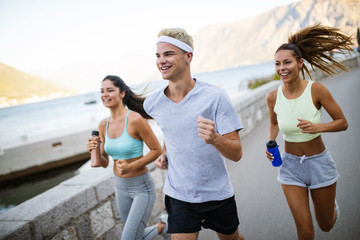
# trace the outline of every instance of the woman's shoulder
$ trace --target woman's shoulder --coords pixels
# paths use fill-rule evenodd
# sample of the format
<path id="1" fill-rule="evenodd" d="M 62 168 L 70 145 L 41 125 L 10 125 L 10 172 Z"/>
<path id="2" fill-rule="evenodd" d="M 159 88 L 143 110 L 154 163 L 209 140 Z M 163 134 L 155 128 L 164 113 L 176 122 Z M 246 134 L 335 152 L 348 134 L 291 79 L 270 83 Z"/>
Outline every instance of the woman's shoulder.
<path id="1" fill-rule="evenodd" d="M 311 87 L 311 92 L 312 98 L 313 98 L 315 102 L 320 101 L 320 102 L 325 101 L 327 101 L 332 98 L 332 96 L 329 90 L 322 84 L 318 82 L 313 82 L 312 86 Z"/>
<path id="2" fill-rule="evenodd" d="M 109 118 L 105 118 L 103 119 L 99 122 L 99 126 L 106 126 L 108 119 Z"/>
<path id="3" fill-rule="evenodd" d="M 105 132 L 107 123 L 107 119 L 109 118 L 105 118 L 103 119 L 99 122 L 98 129 L 100 133 L 101 133 Z"/>
<path id="4" fill-rule="evenodd" d="M 131 136 L 132 132 L 134 134 L 138 134 L 144 130 L 148 124 L 147 120 L 143 117 L 139 113 L 135 111 L 131 111 L 128 116 L 128 121 L 127 123 L 128 127 L 128 131 Z M 136 139 L 138 139 L 137 137 Z"/>
<path id="5" fill-rule="evenodd" d="M 268 103 L 275 103 L 276 101 L 277 94 L 278 90 L 278 88 L 277 88 L 273 90 L 272 90 L 269 92 L 268 93 L 266 96 L 266 99 Z"/>
<path id="6" fill-rule="evenodd" d="M 316 81 L 313 81 L 311 87 L 311 92 L 314 94 L 322 94 L 327 93 L 329 92 L 327 88 L 321 83 Z"/>
<path id="7" fill-rule="evenodd" d="M 320 90 L 325 88 L 326 90 L 326 87 L 322 84 L 320 82 L 314 81 L 309 81 L 312 83 L 311 88 L 316 90 Z"/>
<path id="8" fill-rule="evenodd" d="M 132 111 L 129 112 L 128 119 L 128 123 L 131 124 L 135 124 L 143 122 L 145 120 L 141 115 L 141 114 L 137 112 L 132 110 Z"/>
<path id="9" fill-rule="evenodd" d="M 131 120 L 136 120 L 141 119 L 143 118 L 140 113 L 137 112 L 133 110 L 130 110 L 129 115 L 128 113 L 128 118 L 129 122 Z"/>

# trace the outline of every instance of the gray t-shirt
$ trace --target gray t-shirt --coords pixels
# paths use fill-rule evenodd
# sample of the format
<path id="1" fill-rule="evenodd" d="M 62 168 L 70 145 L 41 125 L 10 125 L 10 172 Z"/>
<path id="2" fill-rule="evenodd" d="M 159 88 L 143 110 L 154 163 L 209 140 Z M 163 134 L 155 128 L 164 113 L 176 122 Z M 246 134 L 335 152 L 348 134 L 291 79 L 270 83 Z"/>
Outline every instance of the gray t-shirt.
<path id="1" fill-rule="evenodd" d="M 229 98 L 224 90 L 213 85 L 203 82 L 197 80 L 194 87 L 179 104 L 170 100 L 164 93 L 165 87 L 147 97 L 144 103 L 144 109 L 156 121 L 163 133 L 165 142 L 168 161 L 168 172 L 164 187 L 164 193 L 169 196 L 176 199 L 187 202 L 198 203 L 215 200 L 223 200 L 234 195 L 234 191 L 230 179 L 226 166 L 225 161 L 221 154 L 211 145 L 204 142 L 198 135 L 197 128 L 198 128 L 197 117 L 201 116 L 215 122 L 215 131 L 222 135 L 235 131 L 241 130 L 243 126 Z"/>

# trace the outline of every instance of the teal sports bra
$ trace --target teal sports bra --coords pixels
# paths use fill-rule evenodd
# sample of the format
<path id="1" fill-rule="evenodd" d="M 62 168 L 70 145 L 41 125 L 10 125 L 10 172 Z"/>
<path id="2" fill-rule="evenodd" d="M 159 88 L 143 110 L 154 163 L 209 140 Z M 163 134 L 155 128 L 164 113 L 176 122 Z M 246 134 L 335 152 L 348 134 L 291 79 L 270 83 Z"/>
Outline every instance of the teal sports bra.
<path id="1" fill-rule="evenodd" d="M 127 128 L 127 124 L 128 116 L 131 110 L 129 110 L 126 115 L 124 129 L 122 135 L 117 138 L 110 138 L 108 135 L 108 131 L 109 117 L 107 120 L 105 140 L 104 149 L 107 154 L 111 156 L 114 160 L 121 159 L 130 159 L 138 157 L 143 155 L 143 141 L 132 138 L 128 133 Z"/>

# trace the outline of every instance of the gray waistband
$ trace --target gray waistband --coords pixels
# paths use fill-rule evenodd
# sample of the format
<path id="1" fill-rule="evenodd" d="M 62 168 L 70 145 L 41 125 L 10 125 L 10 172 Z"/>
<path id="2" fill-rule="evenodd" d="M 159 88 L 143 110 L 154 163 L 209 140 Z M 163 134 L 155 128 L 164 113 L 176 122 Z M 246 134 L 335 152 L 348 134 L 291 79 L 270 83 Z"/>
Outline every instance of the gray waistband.
<path id="1" fill-rule="evenodd" d="M 143 182 L 148 179 L 152 177 L 151 176 L 148 170 L 147 172 L 141 175 L 134 177 L 125 178 L 117 176 L 118 175 L 114 174 L 114 178 L 116 182 L 123 184 L 134 184 Z"/>
<path id="2" fill-rule="evenodd" d="M 291 156 L 291 158 L 294 158 L 299 160 L 301 164 L 306 160 L 309 160 L 315 158 L 321 157 L 327 155 L 329 151 L 328 150 L 326 147 L 325 150 L 322 152 L 318 154 L 316 154 L 309 156 L 304 155 L 302 156 L 293 155 L 293 154 L 285 152 L 285 151 L 283 152 L 284 156 L 287 155 Z"/>

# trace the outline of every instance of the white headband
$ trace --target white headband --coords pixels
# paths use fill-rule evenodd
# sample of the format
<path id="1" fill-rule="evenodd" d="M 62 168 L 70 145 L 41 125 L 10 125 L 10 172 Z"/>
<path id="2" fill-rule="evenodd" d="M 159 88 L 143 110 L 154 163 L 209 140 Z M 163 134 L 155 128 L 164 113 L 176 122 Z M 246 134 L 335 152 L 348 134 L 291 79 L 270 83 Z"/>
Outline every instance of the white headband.
<path id="1" fill-rule="evenodd" d="M 163 36 L 165 35 L 161 36 L 160 36 L 156 44 L 163 42 L 171 44 L 185 51 L 186 52 L 193 52 L 193 49 L 187 44 L 177 39 L 167 36 Z"/>

